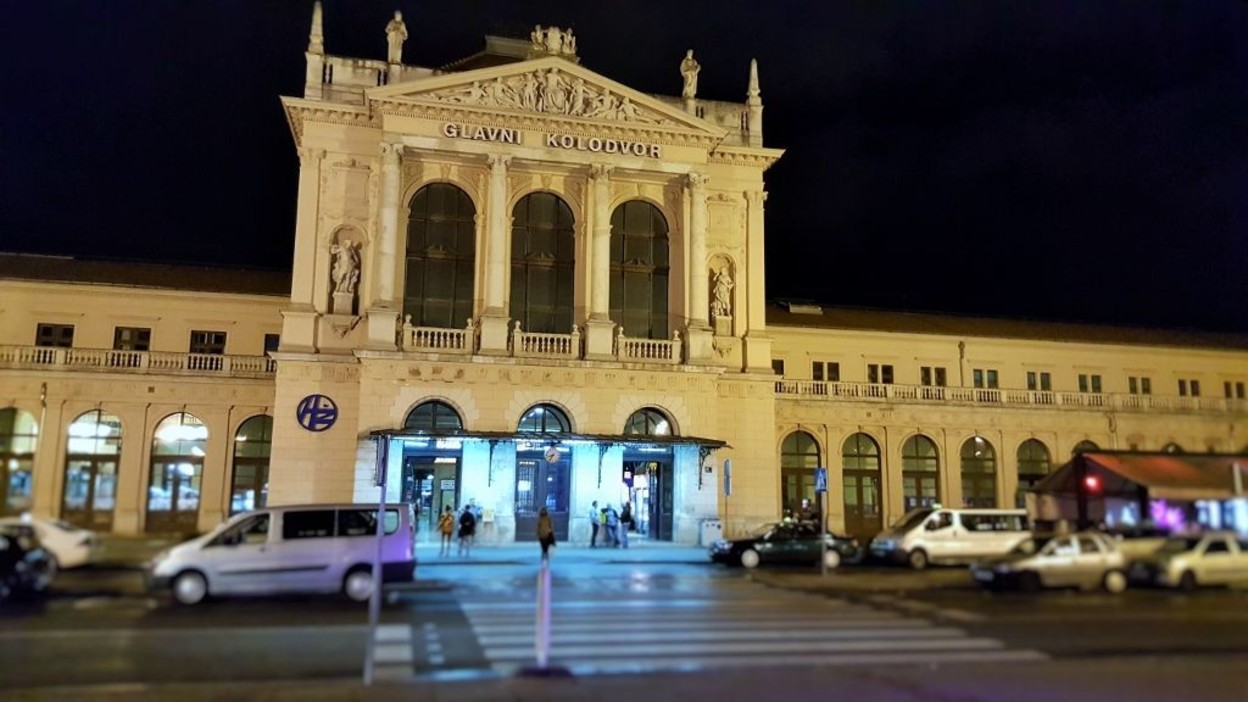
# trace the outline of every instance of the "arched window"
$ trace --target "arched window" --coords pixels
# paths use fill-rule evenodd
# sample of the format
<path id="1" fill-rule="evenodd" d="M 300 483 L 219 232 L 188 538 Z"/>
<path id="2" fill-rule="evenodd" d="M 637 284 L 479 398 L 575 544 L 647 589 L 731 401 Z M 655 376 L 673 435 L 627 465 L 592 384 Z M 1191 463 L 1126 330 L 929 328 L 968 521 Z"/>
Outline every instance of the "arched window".
<path id="1" fill-rule="evenodd" d="M 797 512 L 802 508 L 802 500 L 809 500 L 813 506 L 815 498 L 815 469 L 821 465 L 820 449 L 813 436 L 803 431 L 795 431 L 787 436 L 781 444 L 782 509 Z"/>
<path id="2" fill-rule="evenodd" d="M 935 443 L 929 438 L 923 435 L 915 435 L 906 440 L 902 447 L 902 475 L 904 508 L 909 510 L 921 507 L 930 507 L 940 502 L 939 469 L 939 456 Z"/>
<path id="3" fill-rule="evenodd" d="M 208 440 L 208 429 L 199 418 L 189 413 L 180 412 L 168 416 L 159 422 L 154 432 L 150 469 L 150 479 L 148 492 L 146 530 L 151 533 L 195 533 L 197 525 L 203 466 Z"/>
<path id="4" fill-rule="evenodd" d="M 985 439 L 976 435 L 963 444 L 961 451 L 961 467 L 963 507 L 995 508 L 997 504 L 996 495 L 996 463 L 994 447 Z"/>
<path id="5" fill-rule="evenodd" d="M 625 423 L 623 434 L 631 435 L 669 436 L 675 434 L 671 421 L 659 410 L 652 408 L 644 408 L 633 413 Z"/>
<path id="6" fill-rule="evenodd" d="M 1073 447 L 1071 452 L 1072 456 L 1081 453 L 1098 451 L 1099 449 L 1097 444 L 1089 440 L 1082 440 Z"/>
<path id="7" fill-rule="evenodd" d="M 1170 442 L 1162 447 L 1162 452 L 1170 454 L 1176 454 L 1184 452 L 1183 448 L 1175 442 Z"/>
<path id="8" fill-rule="evenodd" d="M 14 408 L 0 409 L 0 514 L 19 514 L 31 509 L 33 472 L 38 429 L 32 414 Z"/>
<path id="9" fill-rule="evenodd" d="M 412 325 L 448 328 L 463 328 L 473 312 L 473 289 L 475 258 L 475 209 L 470 198 L 456 186 L 445 183 L 434 183 L 421 188 L 410 201 L 407 236 L 404 314 L 411 316 Z"/>
<path id="10" fill-rule="evenodd" d="M 882 529 L 882 517 L 880 507 L 880 493 L 881 459 L 879 446 L 873 438 L 864 433 L 855 433 L 844 442 L 842 450 L 842 480 L 844 488 L 845 530 L 851 535 L 863 539 L 869 539 Z"/>
<path id="11" fill-rule="evenodd" d="M 1037 439 L 1028 439 L 1019 446 L 1017 451 L 1018 473 L 1018 491 L 1016 499 L 1016 506 L 1025 507 L 1024 493 L 1033 487 L 1049 474 L 1051 463 L 1050 456 L 1046 446 Z"/>
<path id="12" fill-rule="evenodd" d="M 574 220 L 570 209 L 562 199 L 552 193 L 538 192 L 524 196 L 516 205 L 513 212 L 510 313 L 512 319 L 520 321 L 523 331 L 569 334 L 573 323 L 575 248 Z"/>
<path id="13" fill-rule="evenodd" d="M 61 515 L 64 520 L 84 528 L 101 531 L 110 531 L 112 526 L 122 434 L 121 420 L 116 416 L 97 409 L 78 416 L 68 427 Z"/>
<path id="14" fill-rule="evenodd" d="M 435 433 L 462 431 L 463 427 L 463 422 L 458 412 L 450 405 L 445 402 L 434 400 L 430 400 L 422 403 L 415 407 L 407 416 L 404 423 L 404 428 Z"/>
<path id="15" fill-rule="evenodd" d="M 558 407 L 548 404 L 539 404 L 529 409 L 522 417 L 517 428 L 517 432 L 552 433 L 566 433 L 572 431 L 572 426 L 566 414 Z"/>
<path id="16" fill-rule="evenodd" d="M 610 313 L 612 320 L 621 325 L 626 336 L 638 338 L 665 339 L 669 336 L 668 319 L 669 244 L 668 224 L 658 208 L 646 201 L 634 200 L 622 204 L 612 213 L 610 243 Z"/>
<path id="17" fill-rule="evenodd" d="M 234 461 L 230 510 L 231 514 L 265 507 L 267 502 L 268 479 L 272 437 L 273 417 L 266 415 L 257 415 L 248 419 L 239 427 L 234 440 Z"/>

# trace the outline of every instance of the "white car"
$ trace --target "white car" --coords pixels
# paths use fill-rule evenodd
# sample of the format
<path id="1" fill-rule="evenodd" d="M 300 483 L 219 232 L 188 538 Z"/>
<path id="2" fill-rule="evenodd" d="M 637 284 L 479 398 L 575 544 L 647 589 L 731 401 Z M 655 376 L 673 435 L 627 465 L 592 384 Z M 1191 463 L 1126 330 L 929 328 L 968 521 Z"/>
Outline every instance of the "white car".
<path id="1" fill-rule="evenodd" d="M 1212 532 L 1201 535 L 1170 538 L 1150 557 L 1137 563 L 1136 567 L 1144 578 L 1149 579 L 1162 586 L 1190 590 L 1202 585 L 1228 585 L 1236 583 L 1248 583 L 1248 541 L 1232 532 Z"/>
<path id="2" fill-rule="evenodd" d="M 17 517 L 0 518 L 0 524 L 26 525 L 33 528 L 39 541 L 55 560 L 57 569 L 69 569 L 82 566 L 92 561 L 98 546 L 98 538 L 94 532 L 80 528 L 61 520 L 49 520 L 26 513 Z"/>

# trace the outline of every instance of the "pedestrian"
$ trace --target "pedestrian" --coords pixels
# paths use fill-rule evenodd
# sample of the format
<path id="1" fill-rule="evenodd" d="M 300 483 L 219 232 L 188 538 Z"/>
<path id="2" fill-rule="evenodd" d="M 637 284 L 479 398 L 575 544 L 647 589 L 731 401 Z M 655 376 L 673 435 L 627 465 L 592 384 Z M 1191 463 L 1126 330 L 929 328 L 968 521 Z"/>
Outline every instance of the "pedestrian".
<path id="1" fill-rule="evenodd" d="M 591 537 L 590 548 L 596 548 L 596 541 L 598 537 L 600 526 L 600 520 L 601 516 L 598 507 L 597 501 L 592 501 L 589 513 L 589 518 L 591 529 Z"/>
<path id="2" fill-rule="evenodd" d="M 627 549 L 629 541 L 628 531 L 633 528 L 635 522 L 631 510 L 631 503 L 625 501 L 620 516 L 620 537 L 621 547 Z"/>
<path id="3" fill-rule="evenodd" d="M 615 509 L 608 503 L 605 509 L 607 535 L 613 548 L 620 546 L 618 537 L 619 523 L 619 516 Z"/>
<path id="4" fill-rule="evenodd" d="M 470 506 L 466 505 L 461 512 L 459 519 L 459 547 L 458 552 L 461 557 L 466 556 L 470 556 L 470 550 L 475 532 L 476 520 Z"/>
<path id="5" fill-rule="evenodd" d="M 454 518 L 451 506 L 447 504 L 439 518 L 438 528 L 441 536 L 440 556 L 449 557 L 451 548 L 452 535 L 454 530 Z"/>
<path id="6" fill-rule="evenodd" d="M 540 510 L 537 522 L 537 535 L 541 548 L 541 556 L 543 561 L 548 560 L 549 556 L 549 549 L 555 545 L 555 537 L 552 520 L 546 507 L 543 506 Z"/>

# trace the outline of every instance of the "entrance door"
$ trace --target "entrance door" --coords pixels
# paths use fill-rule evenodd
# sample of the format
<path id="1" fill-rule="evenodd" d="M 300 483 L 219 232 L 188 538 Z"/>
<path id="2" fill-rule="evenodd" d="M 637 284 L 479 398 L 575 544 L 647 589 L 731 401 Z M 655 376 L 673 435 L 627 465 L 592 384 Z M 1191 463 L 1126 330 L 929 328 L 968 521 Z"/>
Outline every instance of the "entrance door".
<path id="1" fill-rule="evenodd" d="M 648 536 L 654 540 L 671 541 L 673 537 L 673 520 L 674 508 L 672 471 L 670 463 L 651 461 L 639 466 L 647 474 L 648 494 Z"/>
<path id="2" fill-rule="evenodd" d="M 450 507 L 456 513 L 461 506 L 458 499 L 459 458 L 447 456 L 406 456 L 403 463 L 402 501 L 415 505 L 419 530 L 430 539 L 438 539 L 436 528 L 439 516 L 446 507 Z"/>
<path id="3" fill-rule="evenodd" d="M 880 474 L 876 471 L 868 471 L 846 470 L 843 475 L 845 520 L 845 528 L 848 535 L 857 538 L 861 543 L 865 543 L 882 530 L 882 517 L 880 507 Z"/>
<path id="4" fill-rule="evenodd" d="M 67 458 L 61 518 L 77 526 L 97 531 L 112 531 L 117 463 L 115 457 L 80 456 Z"/>
<path id="5" fill-rule="evenodd" d="M 152 465 L 147 507 L 146 532 L 151 533 L 175 533 L 188 534 L 197 532 L 202 459 L 190 456 L 154 458 Z"/>
<path id="6" fill-rule="evenodd" d="M 541 507 L 545 506 L 551 516 L 557 541 L 566 541 L 568 536 L 570 476 L 570 455 L 558 451 L 558 460 L 551 463 L 541 454 L 517 454 L 517 474 L 515 500 L 516 510 L 516 541 L 537 541 L 536 533 L 538 513 Z"/>

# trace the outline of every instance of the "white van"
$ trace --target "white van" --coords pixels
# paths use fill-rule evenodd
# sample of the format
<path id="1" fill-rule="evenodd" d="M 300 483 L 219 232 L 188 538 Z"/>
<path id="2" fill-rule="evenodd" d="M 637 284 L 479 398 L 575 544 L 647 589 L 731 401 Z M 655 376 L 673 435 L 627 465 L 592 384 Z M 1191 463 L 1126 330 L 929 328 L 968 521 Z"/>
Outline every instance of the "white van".
<path id="1" fill-rule="evenodd" d="M 378 507 L 361 504 L 275 506 L 236 515 L 210 532 L 161 552 L 148 565 L 148 587 L 153 590 L 170 590 L 178 603 L 194 604 L 211 595 L 341 592 L 354 601 L 368 600 L 373 588 L 372 564 L 377 554 L 376 525 Z M 392 504 L 386 506 L 382 544 L 382 582 L 407 582 L 415 577 L 415 527 L 411 504 Z"/>
<path id="2" fill-rule="evenodd" d="M 1004 555 L 1030 534 L 1026 511 L 1022 510 L 924 507 L 912 510 L 872 540 L 870 550 L 873 556 L 905 562 L 915 569 L 923 569 L 930 563 L 964 563 L 987 557 Z"/>

